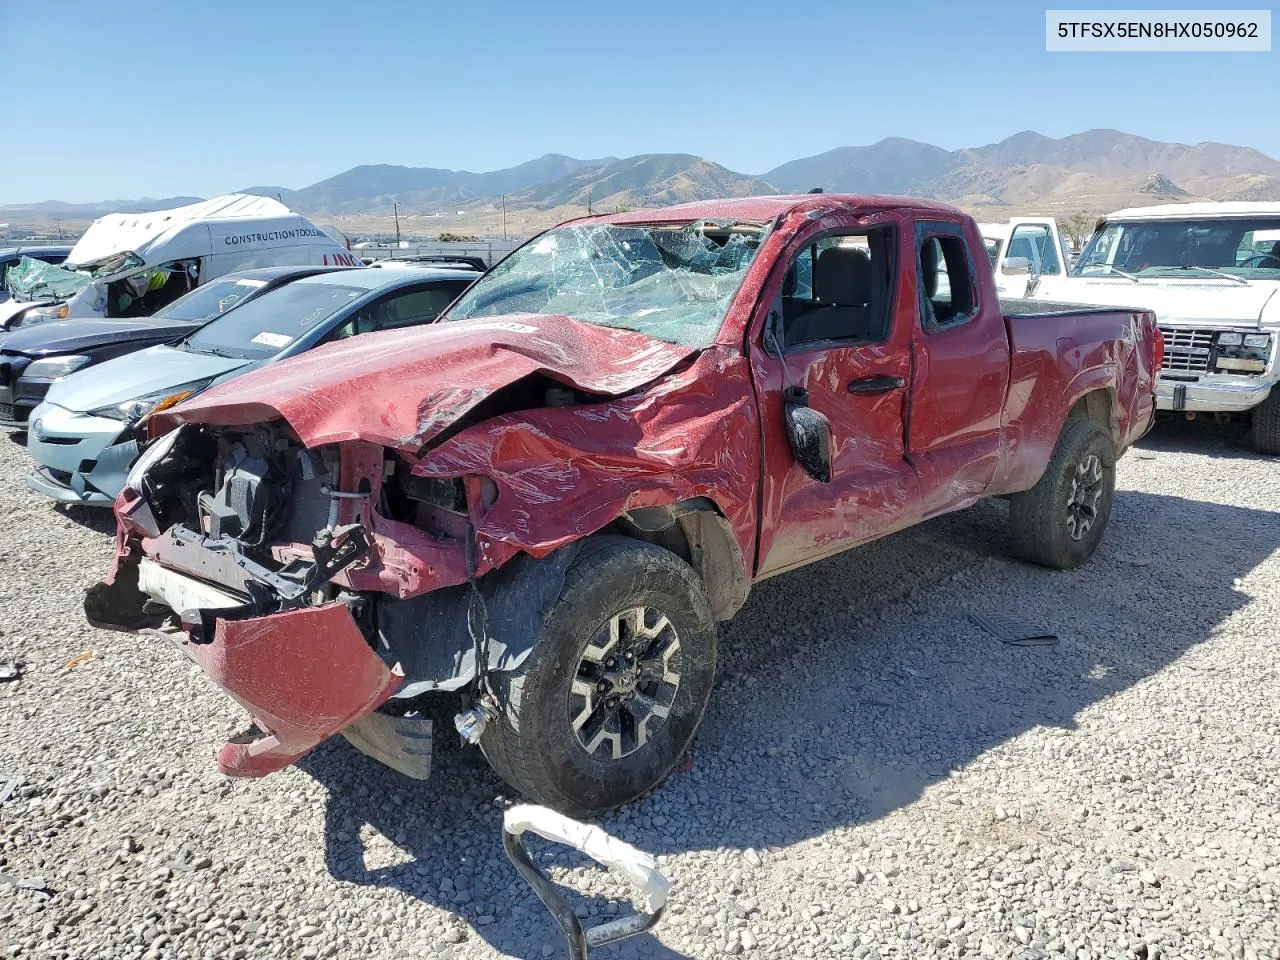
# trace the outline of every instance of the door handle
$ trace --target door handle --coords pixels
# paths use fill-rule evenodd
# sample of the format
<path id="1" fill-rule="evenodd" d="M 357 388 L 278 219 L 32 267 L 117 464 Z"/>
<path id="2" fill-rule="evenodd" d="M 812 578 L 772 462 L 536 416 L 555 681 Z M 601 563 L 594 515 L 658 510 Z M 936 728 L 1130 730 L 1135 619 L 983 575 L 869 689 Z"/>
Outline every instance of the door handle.
<path id="1" fill-rule="evenodd" d="M 901 376 L 893 376 L 885 375 L 862 378 L 852 381 L 848 385 L 849 393 L 857 395 L 868 395 L 888 392 L 905 387 L 905 379 Z"/>

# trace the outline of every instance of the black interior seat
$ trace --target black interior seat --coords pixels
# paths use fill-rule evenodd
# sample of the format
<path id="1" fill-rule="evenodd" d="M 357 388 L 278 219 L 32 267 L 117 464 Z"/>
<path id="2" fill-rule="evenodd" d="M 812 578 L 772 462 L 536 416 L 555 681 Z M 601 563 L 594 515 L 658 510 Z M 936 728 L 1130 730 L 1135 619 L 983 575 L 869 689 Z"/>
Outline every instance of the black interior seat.
<path id="1" fill-rule="evenodd" d="M 832 246 L 821 251 L 813 268 L 813 307 L 789 319 L 784 316 L 786 342 L 791 344 L 838 339 L 868 340 L 873 338 L 874 315 L 872 305 L 874 286 L 874 273 L 870 257 L 866 251 L 855 247 Z"/>

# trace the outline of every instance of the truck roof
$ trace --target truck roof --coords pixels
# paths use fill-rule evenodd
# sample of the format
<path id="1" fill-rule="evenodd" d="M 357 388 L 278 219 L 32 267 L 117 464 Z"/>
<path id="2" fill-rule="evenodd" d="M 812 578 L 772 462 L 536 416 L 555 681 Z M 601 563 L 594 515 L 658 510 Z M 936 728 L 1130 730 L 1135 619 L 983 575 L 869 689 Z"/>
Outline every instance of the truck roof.
<path id="1" fill-rule="evenodd" d="M 1255 217 L 1280 217 L 1280 202 L 1270 201 L 1236 202 L 1206 202 L 1166 204 L 1124 209 L 1108 214 L 1105 219 L 1109 221 L 1118 220 L 1197 219 Z"/>
<path id="2" fill-rule="evenodd" d="M 622 224 L 725 219 L 737 219 L 751 221 L 770 221 L 802 205 L 812 208 L 854 207 L 867 211 L 900 208 L 932 210 L 953 214 L 960 212 L 953 206 L 918 197 L 824 193 L 745 197 L 697 201 L 665 207 L 637 210 L 588 218 L 590 222 Z"/>

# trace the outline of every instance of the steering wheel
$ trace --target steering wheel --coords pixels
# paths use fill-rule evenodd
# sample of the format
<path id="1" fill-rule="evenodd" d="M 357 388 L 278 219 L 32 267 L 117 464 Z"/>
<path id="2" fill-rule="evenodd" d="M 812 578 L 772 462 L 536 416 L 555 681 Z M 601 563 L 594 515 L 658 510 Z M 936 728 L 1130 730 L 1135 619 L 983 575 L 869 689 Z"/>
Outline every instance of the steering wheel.
<path id="1" fill-rule="evenodd" d="M 1241 263 L 1236 266 L 1241 267 L 1248 267 L 1252 265 L 1254 261 L 1271 261 L 1271 265 L 1266 266 L 1269 269 L 1280 269 L 1280 257 L 1270 253 L 1264 254 L 1257 254 L 1247 258 Z M 1261 262 L 1257 266 L 1263 266 Z"/>

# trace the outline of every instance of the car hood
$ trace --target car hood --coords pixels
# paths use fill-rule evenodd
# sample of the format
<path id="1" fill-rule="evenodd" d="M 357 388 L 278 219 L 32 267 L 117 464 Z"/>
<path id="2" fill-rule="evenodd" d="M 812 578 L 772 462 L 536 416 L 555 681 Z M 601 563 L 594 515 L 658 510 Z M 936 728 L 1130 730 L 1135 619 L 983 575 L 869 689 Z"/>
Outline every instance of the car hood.
<path id="1" fill-rule="evenodd" d="M 180 423 L 240 424 L 263 422 L 283 417 L 308 447 L 359 439 L 419 455 L 431 439 L 494 393 L 532 375 L 542 375 L 587 393 L 616 397 L 648 384 L 698 352 L 699 348 L 672 344 L 635 332 L 581 323 L 566 316 L 518 315 L 445 322 L 419 328 L 370 334 L 320 348 L 237 379 L 233 385 L 216 387 L 156 417 L 154 426 L 161 430 Z"/>
<path id="2" fill-rule="evenodd" d="M 194 382 L 206 381 L 248 365 L 250 361 L 239 358 L 226 358 L 178 349 L 165 345 L 159 345 L 113 359 L 67 376 L 50 387 L 47 400 L 72 411 L 83 412 L 121 403 Z"/>
<path id="3" fill-rule="evenodd" d="M 1247 286 L 1224 280 L 1198 278 L 1194 281 L 1173 278 L 1143 279 L 1138 283 L 1119 278 L 1070 278 L 1061 295 L 1055 287 L 1052 298 L 1100 306 L 1139 307 L 1154 310 L 1158 321 L 1209 327 L 1220 326 L 1260 326 L 1263 307 L 1280 289 L 1280 283 L 1253 281 Z"/>
<path id="4" fill-rule="evenodd" d="M 196 329 L 201 324 L 161 319 L 139 318 L 123 320 L 93 319 L 68 319 L 24 327 L 0 337 L 0 350 L 36 356 L 55 354 L 67 354 L 110 344 L 141 340 L 177 339 Z"/>

